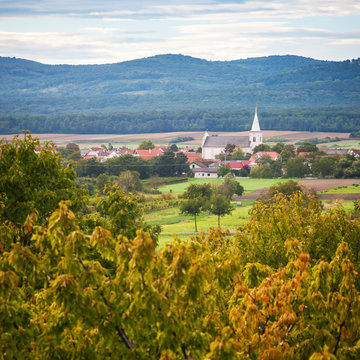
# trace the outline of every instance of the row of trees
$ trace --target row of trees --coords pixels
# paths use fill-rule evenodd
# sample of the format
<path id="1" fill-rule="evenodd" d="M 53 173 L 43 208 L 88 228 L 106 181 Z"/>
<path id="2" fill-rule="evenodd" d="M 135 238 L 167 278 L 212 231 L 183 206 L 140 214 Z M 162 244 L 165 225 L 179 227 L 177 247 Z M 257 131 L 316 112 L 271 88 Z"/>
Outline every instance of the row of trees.
<path id="1" fill-rule="evenodd" d="M 88 133 L 97 134 L 101 133 L 118 134 L 152 133 L 159 132 L 184 131 L 203 131 L 207 129 L 211 131 L 249 131 L 254 113 L 246 110 L 225 110 L 221 111 L 209 109 L 198 110 L 148 111 L 113 113 L 93 113 L 79 114 L 79 103 L 88 104 L 89 102 L 73 98 L 75 110 L 73 114 L 61 114 L 61 109 L 55 114 L 50 114 L 54 107 L 54 99 L 53 97 L 45 114 L 35 114 L 41 104 L 35 101 L 33 113 L 20 115 L 22 112 L 18 110 L 17 114 L 9 115 L 14 109 L 9 99 L 0 105 L 4 109 L 9 106 L 9 111 L 0 115 L 0 132 L 4 134 L 19 133 L 25 128 L 35 133 Z M 359 107 L 335 108 L 309 108 L 304 110 L 302 106 L 302 109 L 279 110 L 265 109 L 261 111 L 261 128 L 269 130 L 316 131 L 343 132 L 355 132 L 359 130 Z M 233 96 L 234 104 L 238 104 L 238 91 Z M 26 98 L 18 103 L 22 108 L 25 104 Z M 250 97 L 249 102 L 253 108 L 254 97 Z M 63 109 L 66 105 L 58 104 Z M 117 108 L 120 101 L 116 100 Z M 31 100 L 28 106 L 33 105 Z"/>
<path id="2" fill-rule="evenodd" d="M 179 176 L 185 173 L 186 174 L 190 175 L 190 171 L 187 156 L 180 152 L 174 153 L 173 151 L 169 150 L 160 155 L 149 160 L 145 160 L 140 157 L 136 157 L 130 154 L 127 154 L 101 162 L 95 158 L 79 161 L 76 165 L 76 171 L 79 177 L 96 177 L 101 174 L 114 175 L 118 175 L 124 171 L 137 171 L 141 179 L 146 179 L 152 176 L 157 175 L 163 177 Z"/>
<path id="3" fill-rule="evenodd" d="M 276 194 L 271 202 L 258 202 L 252 211 L 249 222 L 241 226 L 233 236 L 216 228 L 182 242 L 176 239 L 157 251 L 150 230 L 145 228 L 139 216 L 136 197 L 127 195 L 117 189 L 111 189 L 100 202 L 101 211 L 107 215 L 103 226 L 86 224 L 83 212 L 74 201 L 83 193 L 74 187 L 74 171 L 69 167 L 62 169 L 59 157 L 47 145 L 39 155 L 34 155 L 33 141 L 28 137 L 24 141 L 16 140 L 11 144 L 1 143 L 0 176 L 0 349 L 3 358 L 40 359 L 110 359 L 114 358 L 175 360 L 182 359 L 340 359 L 357 359 L 360 355 L 360 284 L 358 275 L 360 268 L 360 227 L 359 212 L 349 217 L 341 206 L 324 211 L 316 199 L 298 193 L 287 196 Z M 65 196 L 68 200 L 43 205 L 50 193 L 56 201 Z M 193 191 L 208 196 L 208 188 L 188 189 L 189 199 Z M 40 190 L 39 194 L 31 189 L 32 185 Z M 23 190 L 13 195 L 14 188 Z"/>

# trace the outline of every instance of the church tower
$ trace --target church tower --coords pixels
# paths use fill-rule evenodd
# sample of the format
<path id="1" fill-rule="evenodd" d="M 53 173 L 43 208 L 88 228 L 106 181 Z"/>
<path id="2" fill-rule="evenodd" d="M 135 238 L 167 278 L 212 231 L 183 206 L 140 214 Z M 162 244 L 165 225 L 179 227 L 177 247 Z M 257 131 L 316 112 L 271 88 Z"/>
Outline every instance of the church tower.
<path id="1" fill-rule="evenodd" d="M 262 144 L 263 142 L 263 137 L 262 132 L 260 128 L 257 112 L 257 107 L 256 105 L 254 118 L 251 131 L 249 133 L 250 148 L 252 149 L 258 145 Z"/>

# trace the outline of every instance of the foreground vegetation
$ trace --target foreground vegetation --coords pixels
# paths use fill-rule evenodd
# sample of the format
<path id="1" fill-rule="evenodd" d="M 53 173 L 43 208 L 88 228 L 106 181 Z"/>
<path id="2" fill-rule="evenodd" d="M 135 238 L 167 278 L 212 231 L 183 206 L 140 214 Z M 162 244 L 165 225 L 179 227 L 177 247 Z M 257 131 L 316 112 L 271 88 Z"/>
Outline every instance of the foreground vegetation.
<path id="1" fill-rule="evenodd" d="M 157 235 L 155 229 L 143 221 L 138 197 L 125 193 L 118 187 L 109 188 L 98 200 L 98 204 L 91 204 L 84 191 L 75 187 L 74 170 L 69 166 L 62 168 L 59 155 L 48 144 L 37 156 L 34 151 L 36 143 L 28 137 L 23 141 L 15 140 L 10 144 L 1 144 L 0 173 L 0 352 L 5 359 L 158 359 L 162 360 L 181 359 L 358 359 L 360 355 L 360 201 L 356 202 L 350 217 L 340 205 L 324 211 L 316 198 L 298 192 L 291 195 L 275 194 L 273 198 L 255 203 L 248 221 L 239 226 L 235 234 L 214 227 L 203 233 L 183 241 L 176 239 L 156 251 Z"/>

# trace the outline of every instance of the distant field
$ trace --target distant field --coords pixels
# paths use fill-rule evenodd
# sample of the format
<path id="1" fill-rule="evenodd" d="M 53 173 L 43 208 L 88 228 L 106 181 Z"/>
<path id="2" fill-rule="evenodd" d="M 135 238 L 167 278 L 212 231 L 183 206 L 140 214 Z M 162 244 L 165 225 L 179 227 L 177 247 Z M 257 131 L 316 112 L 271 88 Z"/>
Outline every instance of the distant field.
<path id="1" fill-rule="evenodd" d="M 151 140 L 157 145 L 167 145 L 169 141 L 179 137 L 190 136 L 196 140 L 191 141 L 187 141 L 183 144 L 188 144 L 201 146 L 201 144 L 204 132 L 183 132 L 162 133 L 132 134 L 46 134 L 32 134 L 32 136 L 37 137 L 43 142 L 51 140 L 56 144 L 62 146 L 70 142 L 78 143 L 83 150 L 92 147 L 110 143 L 116 147 L 127 146 L 134 149 L 143 140 Z M 263 133 L 264 138 L 280 138 L 285 139 L 292 143 L 307 139 L 316 138 L 334 137 L 345 138 L 349 138 L 349 133 L 310 132 L 298 131 L 265 131 Z M 210 132 L 210 134 L 227 135 L 239 135 L 243 136 L 248 134 L 248 132 Z M 14 135 L 0 135 L 0 139 L 10 140 Z M 358 141 L 349 141 L 352 143 L 358 143 Z"/>

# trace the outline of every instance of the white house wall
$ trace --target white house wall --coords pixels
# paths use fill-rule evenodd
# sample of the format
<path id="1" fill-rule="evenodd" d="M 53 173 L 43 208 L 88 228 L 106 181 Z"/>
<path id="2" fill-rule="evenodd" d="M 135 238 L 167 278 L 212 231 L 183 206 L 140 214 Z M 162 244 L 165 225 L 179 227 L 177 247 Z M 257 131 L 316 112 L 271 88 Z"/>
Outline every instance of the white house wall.
<path id="1" fill-rule="evenodd" d="M 213 173 L 201 172 L 196 172 L 194 175 L 195 178 L 216 178 L 218 177 L 217 173 Z"/>

